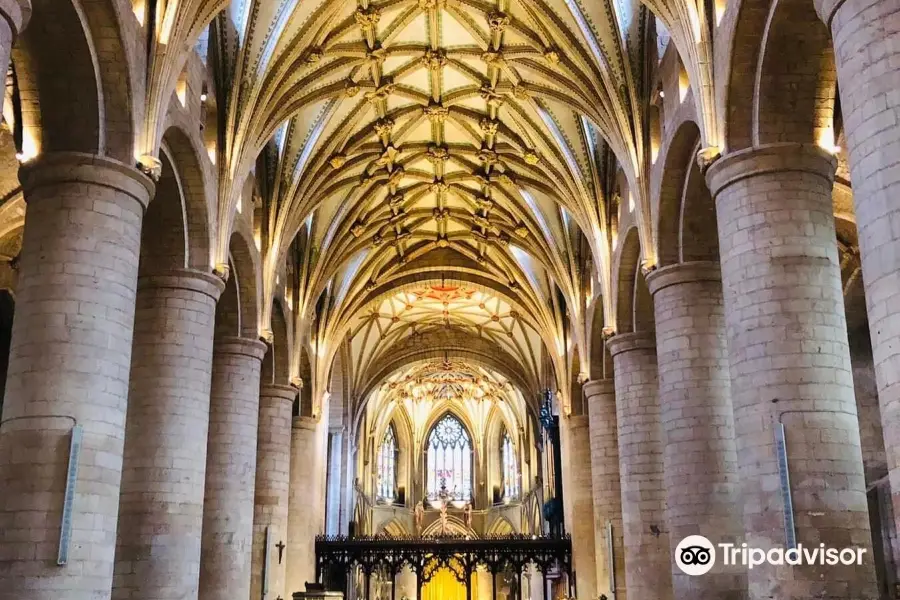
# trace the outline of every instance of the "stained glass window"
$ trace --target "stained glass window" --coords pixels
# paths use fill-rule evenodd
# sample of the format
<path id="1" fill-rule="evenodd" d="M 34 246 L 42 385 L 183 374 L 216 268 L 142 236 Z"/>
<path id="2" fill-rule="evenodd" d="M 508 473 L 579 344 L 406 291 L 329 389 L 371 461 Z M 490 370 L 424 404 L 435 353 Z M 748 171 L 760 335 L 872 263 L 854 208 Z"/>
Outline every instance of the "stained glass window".
<path id="1" fill-rule="evenodd" d="M 516 498 L 519 494 L 519 475 L 515 447 L 511 438 L 504 427 L 501 438 L 501 460 L 502 478 L 503 498 Z"/>
<path id="2" fill-rule="evenodd" d="M 390 424 L 383 437 L 378 453 L 378 459 L 377 470 L 378 474 L 377 489 L 377 498 L 387 500 L 393 500 L 395 495 L 396 481 L 396 458 L 398 450 L 396 440 L 393 424 Z"/>
<path id="3" fill-rule="evenodd" d="M 438 497 L 444 488 L 451 500 L 469 501 L 472 496 L 472 451 L 471 440 L 465 428 L 459 420 L 451 414 L 447 414 L 439 420 L 430 433 L 426 445 L 426 493 L 429 498 Z"/>

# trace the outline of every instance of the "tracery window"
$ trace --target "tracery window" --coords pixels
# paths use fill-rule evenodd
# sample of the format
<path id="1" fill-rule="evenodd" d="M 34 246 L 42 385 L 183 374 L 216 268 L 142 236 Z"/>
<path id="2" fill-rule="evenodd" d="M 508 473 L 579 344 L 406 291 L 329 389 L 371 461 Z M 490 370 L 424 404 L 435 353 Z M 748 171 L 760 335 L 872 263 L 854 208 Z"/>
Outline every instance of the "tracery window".
<path id="1" fill-rule="evenodd" d="M 396 485 L 396 461 L 398 450 L 393 424 L 391 423 L 385 433 L 379 446 L 377 468 L 378 477 L 377 484 L 377 496 L 379 499 L 390 500 L 394 500 Z"/>
<path id="2" fill-rule="evenodd" d="M 516 498 L 519 494 L 519 475 L 515 447 L 511 438 L 504 427 L 501 438 L 501 461 L 502 479 L 503 499 Z"/>
<path id="3" fill-rule="evenodd" d="M 438 421 L 429 434 L 426 445 L 426 493 L 429 498 L 437 498 L 445 489 L 450 500 L 469 501 L 472 496 L 472 448 L 470 436 L 458 418 L 448 413 Z"/>

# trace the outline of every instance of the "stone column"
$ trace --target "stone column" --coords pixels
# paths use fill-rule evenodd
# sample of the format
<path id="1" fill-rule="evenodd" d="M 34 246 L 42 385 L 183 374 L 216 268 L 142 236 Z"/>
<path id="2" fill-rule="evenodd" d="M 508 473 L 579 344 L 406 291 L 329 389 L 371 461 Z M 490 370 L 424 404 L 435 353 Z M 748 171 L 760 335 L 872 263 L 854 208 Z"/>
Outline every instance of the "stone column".
<path id="1" fill-rule="evenodd" d="M 647 282 L 654 299 L 661 421 L 664 434 L 664 483 L 667 497 L 666 514 L 673 557 L 679 541 L 690 535 L 702 535 L 714 543 L 742 543 L 742 527 L 733 411 L 731 402 L 720 264 L 716 262 L 689 262 L 665 267 L 648 274 Z M 672 563 L 674 595 L 678 600 L 721 600 L 747 598 L 745 567 L 725 568 L 720 561 L 713 571 L 701 577 L 688 576 Z"/>
<path id="2" fill-rule="evenodd" d="M 210 402 L 210 412 L 201 552 L 199 600 L 225 600 L 250 598 L 250 561 L 252 544 L 261 361 L 267 348 L 262 342 L 238 337 L 217 338 L 214 345 Z"/>
<path id="3" fill-rule="evenodd" d="M 593 505 L 591 470 L 591 451 L 587 415 L 573 415 L 560 418 L 561 449 L 564 511 L 566 531 L 572 536 L 572 561 L 576 579 L 576 596 L 580 598 L 597 598 L 597 584 L 596 580 L 597 572 L 595 552 Z"/>
<path id="4" fill-rule="evenodd" d="M 314 537 L 318 532 L 315 523 L 315 515 L 318 510 L 314 489 L 314 478 L 318 475 L 315 470 L 316 458 L 317 422 L 312 417 L 296 416 L 293 420 L 290 445 L 291 452 L 289 506 L 287 530 L 287 594 L 305 590 L 305 582 L 315 582 L 315 568 Z"/>
<path id="5" fill-rule="evenodd" d="M 817 12 L 831 30 L 834 46 L 846 148 L 849 158 L 872 348 L 895 517 L 900 526 L 900 355 L 897 351 L 900 335 L 900 269 L 897 259 L 900 254 L 900 206 L 897 202 L 900 173 L 896 158 L 900 135 L 900 97 L 895 91 L 900 88 L 900 33 L 896 25 L 900 7 L 899 0 L 815 0 Z"/>
<path id="6" fill-rule="evenodd" d="M 180 600 L 198 597 L 201 532 L 202 528 L 215 304 L 225 285 L 216 275 L 188 269 L 178 269 L 139 278 L 136 306 L 135 330 L 129 395 L 115 571 L 112 598 L 119 600 Z"/>
<path id="7" fill-rule="evenodd" d="M 29 214 L 25 227 L 0 438 L 0 597 L 4 600 L 96 600 L 109 598 L 113 570 L 141 226 L 143 214 L 154 190 L 152 181 L 132 167 L 104 157 L 73 153 L 44 154 L 24 166 L 20 173 Z M 57 566 L 71 434 L 76 423 L 83 431 L 76 484 L 72 498 L 71 533 L 67 567 Z"/>
<path id="8" fill-rule="evenodd" d="M 593 507 L 597 573 L 597 594 L 606 594 L 610 599 L 615 595 L 616 600 L 626 600 L 625 579 L 625 556 L 623 542 L 622 510 L 616 413 L 616 402 L 614 382 L 610 379 L 587 382 L 583 388 L 588 410 L 591 464 Z M 612 546 L 610 547 L 608 530 L 611 523 Z M 611 573 L 610 566 L 611 558 L 614 566 Z"/>
<path id="9" fill-rule="evenodd" d="M 751 547 L 769 548 L 785 546 L 785 525 L 776 449 L 776 426 L 784 424 L 797 541 L 807 546 L 864 547 L 871 558 L 871 544 L 856 405 L 854 395 L 831 198 L 835 159 L 817 147 L 791 144 L 775 144 L 733 153 L 711 164 L 705 176 L 716 201 L 731 382 L 746 540 Z M 872 559 L 863 566 L 814 566 L 785 569 L 758 567 L 748 572 L 750 598 L 875 598 Z"/>
<path id="10" fill-rule="evenodd" d="M 285 582 L 289 481 L 289 473 L 291 458 L 291 430 L 293 402 L 297 395 L 297 389 L 288 385 L 266 384 L 260 388 L 259 405 L 259 420 L 251 569 L 251 600 L 261 600 L 264 588 L 268 587 L 267 600 L 279 596 L 286 597 Z M 269 555 L 268 568 L 266 573 L 266 555 L 267 551 Z M 268 548 L 266 544 L 266 532 L 268 528 Z"/>
<path id="11" fill-rule="evenodd" d="M 16 37 L 24 30 L 31 15 L 31 0 L 0 0 L 0 68 L 4 74 L 9 70 L 11 49 Z"/>
<path id="12" fill-rule="evenodd" d="M 613 359 L 614 371 L 623 528 L 626 586 L 629 600 L 673 600 L 669 535 L 665 517 L 665 494 L 663 480 L 663 434 L 661 426 L 658 392 L 657 361 L 654 336 L 648 332 L 618 334 L 608 340 L 607 345 Z"/>

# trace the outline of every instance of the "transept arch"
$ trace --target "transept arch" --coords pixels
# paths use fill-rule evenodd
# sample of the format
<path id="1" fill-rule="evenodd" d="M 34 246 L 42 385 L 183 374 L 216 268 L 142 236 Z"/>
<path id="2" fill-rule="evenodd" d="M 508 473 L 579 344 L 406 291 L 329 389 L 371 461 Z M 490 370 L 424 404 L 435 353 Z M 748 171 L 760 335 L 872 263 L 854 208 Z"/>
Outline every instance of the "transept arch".
<path id="1" fill-rule="evenodd" d="M 833 123 L 836 95 L 836 74 L 830 32 L 816 14 L 814 4 L 803 0 L 741 0 L 738 8 L 737 25 L 732 39 L 733 49 L 728 69 L 729 79 L 726 92 L 725 143 L 729 152 L 764 144 L 788 142 L 816 144 L 830 152 L 836 144 Z"/>
<path id="2" fill-rule="evenodd" d="M 211 268 L 210 259 L 211 237 L 210 200 L 214 191 L 210 189 L 204 170 L 200 165 L 198 153 L 191 136 L 175 125 L 166 130 L 160 152 L 176 167 L 177 182 L 184 200 L 185 207 L 187 248 L 187 266 L 198 270 L 205 271 Z"/>
<path id="3" fill-rule="evenodd" d="M 25 133 L 23 152 L 28 159 L 42 152 L 65 151 L 105 155 L 128 164 L 134 162 L 135 94 L 132 66 L 133 56 L 123 41 L 125 27 L 112 0 L 33 0 L 31 17 L 13 52 L 23 106 L 23 122 Z M 66 48 L 65 60 L 60 60 L 59 48 Z"/>

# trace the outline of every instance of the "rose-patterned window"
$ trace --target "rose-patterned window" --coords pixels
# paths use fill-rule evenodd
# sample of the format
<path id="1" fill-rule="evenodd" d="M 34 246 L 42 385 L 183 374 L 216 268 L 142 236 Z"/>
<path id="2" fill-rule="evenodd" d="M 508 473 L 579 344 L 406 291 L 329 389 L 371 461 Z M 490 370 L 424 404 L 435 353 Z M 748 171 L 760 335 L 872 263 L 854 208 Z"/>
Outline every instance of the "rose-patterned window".
<path id="1" fill-rule="evenodd" d="M 470 436 L 458 418 L 448 413 L 439 420 L 431 430 L 426 443 L 426 493 L 429 498 L 437 498 L 444 492 L 450 500 L 469 501 L 472 496 L 472 448 Z"/>

